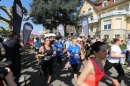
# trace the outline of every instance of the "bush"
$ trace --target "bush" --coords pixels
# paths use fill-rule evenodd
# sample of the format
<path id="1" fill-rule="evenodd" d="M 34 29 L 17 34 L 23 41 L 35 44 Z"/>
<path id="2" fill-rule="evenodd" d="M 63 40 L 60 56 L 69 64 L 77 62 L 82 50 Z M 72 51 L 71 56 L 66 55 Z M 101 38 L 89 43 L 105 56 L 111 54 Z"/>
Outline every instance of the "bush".
<path id="1" fill-rule="evenodd" d="M 126 44 L 123 44 L 119 47 L 122 49 L 126 49 Z"/>

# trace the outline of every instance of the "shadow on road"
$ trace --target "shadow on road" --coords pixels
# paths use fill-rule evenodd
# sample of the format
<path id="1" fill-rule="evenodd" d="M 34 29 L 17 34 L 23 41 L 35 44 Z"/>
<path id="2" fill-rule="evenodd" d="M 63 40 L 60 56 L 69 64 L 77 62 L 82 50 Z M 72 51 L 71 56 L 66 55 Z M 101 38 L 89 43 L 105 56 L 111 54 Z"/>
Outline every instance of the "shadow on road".
<path id="1" fill-rule="evenodd" d="M 130 84 L 130 75 L 127 74 L 126 72 L 126 75 L 123 77 L 123 80 L 122 80 L 121 86 L 128 86 L 128 84 Z M 102 83 L 105 83 L 107 86 L 114 86 L 114 85 L 112 85 L 112 83 L 109 81 L 103 78 L 103 79 L 101 80 Z M 108 71 L 106 73 L 108 76 L 112 76 L 113 78 L 117 80 L 117 77 L 116 76 L 119 76 L 117 74 L 114 74 L 115 76 L 110 75 L 112 74 L 112 72 Z M 123 85 L 122 84 L 123 84 Z M 125 85 L 124 85 L 125 84 Z"/>
<path id="2" fill-rule="evenodd" d="M 22 55 L 22 75 L 25 76 L 26 76 L 26 81 L 26 86 L 41 86 L 45 86 L 45 85 L 47 81 L 47 76 L 40 76 L 39 73 L 39 67 L 35 57 L 35 54 L 31 53 L 28 53 L 28 55 Z M 51 81 L 51 82 L 53 85 L 54 86 L 76 86 L 75 79 L 74 81 L 73 74 L 69 73 L 68 72 L 66 69 L 63 69 L 63 71 L 59 71 L 58 69 L 59 67 L 60 66 L 56 65 L 56 70 L 57 70 L 56 72 L 58 77 L 56 78 L 53 77 Z M 130 81 L 130 73 L 126 73 L 126 76 L 124 78 L 122 83 L 124 84 L 120 86 L 128 86 Z M 104 83 L 105 85 L 106 86 L 112 86 L 111 82 L 107 81 L 109 80 L 103 79 L 102 78 L 101 83 Z M 108 71 L 106 74 L 111 76 L 114 73 L 112 73 Z M 63 68 L 65 68 L 66 61 L 64 59 L 63 64 Z M 21 86 L 25 86 L 23 82 Z M 117 74 L 118 73 L 115 73 L 116 75 L 113 76 L 117 76 Z M 115 79 L 117 78 L 115 77 L 114 77 Z M 101 86 L 100 84 L 99 86 Z"/>
<path id="3" fill-rule="evenodd" d="M 45 86 L 45 85 L 47 81 L 47 76 L 40 76 L 39 73 L 39 69 L 40 69 L 36 60 L 35 55 L 36 54 L 29 54 L 29 53 L 26 55 L 22 55 L 22 62 L 21 60 L 22 68 L 22 76 L 26 76 L 26 86 Z M 53 77 L 51 81 L 51 82 L 53 85 L 54 86 L 62 86 L 60 85 L 65 86 L 75 86 L 73 82 L 74 80 L 73 81 L 73 76 L 72 74 L 68 74 L 68 71 L 65 69 L 62 70 L 64 71 L 60 71 L 58 70 L 59 66 L 57 64 L 56 67 L 56 71 L 57 69 L 56 73 L 58 77 L 56 78 Z M 63 68 L 65 65 L 66 61 L 63 61 Z M 25 86 L 25 83 L 22 83 L 21 86 Z"/>

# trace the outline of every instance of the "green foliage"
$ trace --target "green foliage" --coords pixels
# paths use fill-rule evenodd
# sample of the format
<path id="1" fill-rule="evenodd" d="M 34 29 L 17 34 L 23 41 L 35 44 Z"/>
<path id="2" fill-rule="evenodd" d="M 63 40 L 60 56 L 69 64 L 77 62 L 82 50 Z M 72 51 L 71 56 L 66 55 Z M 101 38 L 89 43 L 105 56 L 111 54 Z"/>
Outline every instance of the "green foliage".
<path id="1" fill-rule="evenodd" d="M 123 43 L 120 47 L 122 49 L 126 49 L 126 44 Z"/>
<path id="2" fill-rule="evenodd" d="M 77 7 L 80 6 L 82 0 L 32 0 L 34 1 L 30 4 L 32 15 L 32 21 L 36 24 L 43 24 L 43 26 L 49 27 L 53 28 L 51 27 L 55 27 L 60 23 L 62 23 L 64 25 L 75 25 L 76 16 L 73 14 L 77 12 Z M 48 21 L 50 18 L 52 22 L 51 24 L 49 23 L 47 23 L 47 19 Z M 49 29 L 51 28 L 47 28 L 45 29 Z"/>
<path id="3" fill-rule="evenodd" d="M 7 33 L 9 33 L 9 30 L 0 30 L 0 35 L 5 36 L 7 36 Z"/>

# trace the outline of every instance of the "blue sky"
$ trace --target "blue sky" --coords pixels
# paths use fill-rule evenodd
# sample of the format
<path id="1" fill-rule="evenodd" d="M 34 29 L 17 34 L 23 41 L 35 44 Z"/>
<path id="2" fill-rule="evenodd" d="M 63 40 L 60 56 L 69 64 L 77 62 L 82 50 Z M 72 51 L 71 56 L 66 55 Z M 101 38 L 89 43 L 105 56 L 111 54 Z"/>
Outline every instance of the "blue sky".
<path id="1" fill-rule="evenodd" d="M 0 2 L 0 6 L 7 6 L 5 7 L 9 8 L 13 5 L 13 1 L 15 0 L 1 0 Z M 21 0 L 23 6 L 29 11 L 30 11 L 30 8 L 29 3 L 33 2 L 31 1 L 33 0 Z M 43 30 L 43 26 L 41 25 L 35 25 L 30 19 L 28 22 L 32 23 L 34 28 L 34 30 L 40 30 L 38 31 Z M 7 15 L 1 10 L 0 9 L 0 13 L 2 16 L 3 17 L 7 18 Z M 23 21 L 21 26 L 21 30 L 23 28 L 23 24 L 28 21 Z M 0 26 L 6 27 L 4 26 L 6 25 L 0 22 Z"/>
<path id="2" fill-rule="evenodd" d="M 7 6 L 5 7 L 9 8 L 13 5 L 13 1 L 15 0 L 1 0 L 0 2 L 0 6 Z M 30 8 L 29 3 L 33 2 L 31 1 L 33 0 L 21 0 L 23 6 L 29 11 L 30 11 Z M 41 25 L 35 25 L 30 19 L 28 22 L 32 23 L 34 28 L 34 30 L 39 30 L 39 31 L 43 30 L 43 26 Z M 1 10 L 0 9 L 0 13 L 2 16 L 3 17 L 7 18 L 7 15 Z M 28 21 L 23 21 L 21 26 L 21 30 L 23 28 L 23 24 Z M 6 27 L 4 26 L 6 25 L 0 22 L 0 26 Z M 94 1 L 96 0 L 91 0 Z"/>

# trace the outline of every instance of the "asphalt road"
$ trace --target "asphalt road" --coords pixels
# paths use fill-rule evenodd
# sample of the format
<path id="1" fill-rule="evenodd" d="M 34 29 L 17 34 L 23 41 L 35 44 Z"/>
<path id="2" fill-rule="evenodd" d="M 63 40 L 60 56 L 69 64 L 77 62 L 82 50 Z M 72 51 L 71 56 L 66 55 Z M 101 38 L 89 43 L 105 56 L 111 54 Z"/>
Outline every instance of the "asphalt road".
<path id="1" fill-rule="evenodd" d="M 45 86 L 47 79 L 47 77 L 45 76 L 40 76 L 39 73 L 39 67 L 37 62 L 35 56 L 32 51 L 29 51 L 31 52 L 26 55 L 22 55 L 22 76 L 25 76 L 26 78 L 25 82 L 22 83 L 21 86 Z M 58 64 L 57 67 L 57 76 L 59 77 L 55 78 L 53 77 L 51 81 L 52 85 L 55 86 L 77 86 L 75 81 L 73 77 L 73 74 L 70 73 L 72 72 L 68 73 L 68 72 L 65 65 L 66 61 L 64 61 L 63 64 L 63 69 L 64 67 L 63 71 L 59 71 L 58 68 Z M 121 84 L 121 86 L 130 86 L 130 74 L 126 74 L 126 75 L 123 80 Z M 99 86 L 113 86 L 110 81 L 104 79 L 100 82 Z M 107 74 L 113 77 L 116 77 L 118 75 L 115 69 L 113 68 L 108 72 L 107 73 Z M 129 72 L 127 71 L 126 71 L 127 73 Z M 82 71 L 81 69 L 80 72 Z"/>

